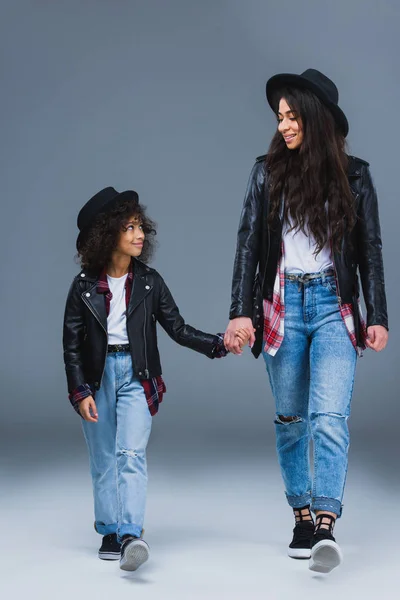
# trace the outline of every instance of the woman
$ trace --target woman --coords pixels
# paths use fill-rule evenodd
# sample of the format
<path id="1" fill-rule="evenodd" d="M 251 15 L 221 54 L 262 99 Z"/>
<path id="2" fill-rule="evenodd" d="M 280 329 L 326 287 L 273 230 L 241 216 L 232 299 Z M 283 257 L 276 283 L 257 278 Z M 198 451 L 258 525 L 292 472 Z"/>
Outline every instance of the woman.
<path id="1" fill-rule="evenodd" d="M 357 356 L 367 347 L 380 352 L 389 338 L 377 199 L 367 162 L 345 154 L 348 121 L 338 105 L 338 91 L 333 82 L 320 72 L 310 69 L 301 75 L 281 74 L 270 78 L 266 88 L 268 102 L 277 116 L 278 128 L 272 140 L 268 154 L 257 159 L 250 176 L 239 227 L 233 278 L 230 321 L 224 338 L 226 349 L 240 354 L 238 331 L 247 330 L 253 355 L 263 353 L 276 406 L 275 424 L 278 456 L 288 501 L 294 512 L 295 526 L 288 554 L 294 558 L 310 558 L 310 570 L 328 572 L 341 563 L 342 553 L 333 535 L 335 521 L 342 514 L 342 501 L 347 469 L 349 438 L 347 423 L 350 407 Z M 359 306 L 358 268 L 368 315 L 365 324 Z M 309 442 L 313 441 L 313 478 L 309 460 Z"/>

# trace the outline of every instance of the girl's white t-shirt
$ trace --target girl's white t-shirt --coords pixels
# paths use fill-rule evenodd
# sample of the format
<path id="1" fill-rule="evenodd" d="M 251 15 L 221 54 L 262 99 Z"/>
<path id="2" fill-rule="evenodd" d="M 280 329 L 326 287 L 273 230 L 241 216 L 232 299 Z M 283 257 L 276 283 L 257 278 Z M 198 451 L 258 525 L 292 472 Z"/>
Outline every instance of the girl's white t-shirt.
<path id="1" fill-rule="evenodd" d="M 290 222 L 285 224 L 283 233 L 283 237 L 285 257 L 285 273 L 299 274 L 320 272 L 332 267 L 333 265 L 330 246 L 326 245 L 316 257 L 314 253 L 316 245 L 314 238 L 311 234 L 307 235 L 300 230 L 296 230 L 288 231 L 291 226 Z"/>
<path id="2" fill-rule="evenodd" d="M 110 310 L 107 320 L 108 340 L 108 344 L 112 345 L 119 344 L 125 344 L 129 343 L 126 324 L 126 297 L 125 286 L 127 278 L 127 274 L 122 277 L 118 278 L 111 277 L 107 274 L 107 279 L 110 290 L 112 294 L 112 298 L 110 304 Z"/>

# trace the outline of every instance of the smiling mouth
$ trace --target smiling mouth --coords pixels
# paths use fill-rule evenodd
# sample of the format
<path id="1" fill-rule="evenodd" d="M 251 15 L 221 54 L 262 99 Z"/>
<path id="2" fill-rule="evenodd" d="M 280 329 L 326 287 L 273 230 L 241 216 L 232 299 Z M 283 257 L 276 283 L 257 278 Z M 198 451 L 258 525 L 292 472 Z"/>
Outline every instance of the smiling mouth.
<path id="1" fill-rule="evenodd" d="M 286 143 L 287 143 L 293 140 L 296 136 L 296 134 L 295 134 L 288 136 L 284 136 L 284 139 Z"/>

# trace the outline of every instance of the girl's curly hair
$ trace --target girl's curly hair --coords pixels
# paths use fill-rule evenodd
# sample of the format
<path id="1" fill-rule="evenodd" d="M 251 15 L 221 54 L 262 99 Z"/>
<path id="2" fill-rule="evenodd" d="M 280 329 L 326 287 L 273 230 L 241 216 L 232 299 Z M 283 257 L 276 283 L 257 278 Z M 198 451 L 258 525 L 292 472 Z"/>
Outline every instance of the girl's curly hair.
<path id="1" fill-rule="evenodd" d="M 145 235 L 143 250 L 139 258 L 146 263 L 150 262 L 155 250 L 156 225 L 146 214 L 146 208 L 130 198 L 119 202 L 109 211 L 98 215 L 88 230 L 80 233 L 77 239 L 76 246 L 78 254 L 77 259 L 81 264 L 81 268 L 96 272 L 101 272 L 103 268 L 109 264 L 113 253 L 118 243 L 119 237 L 125 225 L 130 218 L 134 217 L 141 222 Z"/>

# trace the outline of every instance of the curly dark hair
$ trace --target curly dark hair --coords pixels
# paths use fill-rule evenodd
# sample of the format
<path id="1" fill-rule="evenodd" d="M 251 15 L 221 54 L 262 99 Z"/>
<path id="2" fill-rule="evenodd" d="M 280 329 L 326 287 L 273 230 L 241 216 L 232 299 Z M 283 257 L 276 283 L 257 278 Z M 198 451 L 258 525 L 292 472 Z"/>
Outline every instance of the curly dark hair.
<path id="1" fill-rule="evenodd" d="M 303 140 L 299 148 L 294 150 L 288 149 L 281 133 L 277 131 L 272 140 L 266 160 L 269 173 L 269 181 L 271 210 L 268 221 L 272 223 L 279 209 L 280 199 L 283 192 L 285 199 L 285 219 L 291 218 L 293 230 L 310 231 L 316 241 L 316 255 L 329 241 L 329 230 L 334 250 L 339 250 L 344 236 L 354 228 L 356 221 L 354 202 L 347 176 L 348 159 L 345 138 L 337 126 L 331 112 L 311 91 L 289 87 L 278 90 L 273 99 L 274 112 L 278 115 L 279 103 L 283 97 L 296 116 L 302 120 Z"/>
<path id="2" fill-rule="evenodd" d="M 110 211 L 98 215 L 88 230 L 80 233 L 77 239 L 76 246 L 78 254 L 77 259 L 81 264 L 81 268 L 100 273 L 104 267 L 109 264 L 112 254 L 116 247 L 122 230 L 129 219 L 135 217 L 141 222 L 145 235 L 143 250 L 139 258 L 146 263 L 150 262 L 155 250 L 156 225 L 146 214 L 146 207 L 131 199 L 120 200 Z"/>

